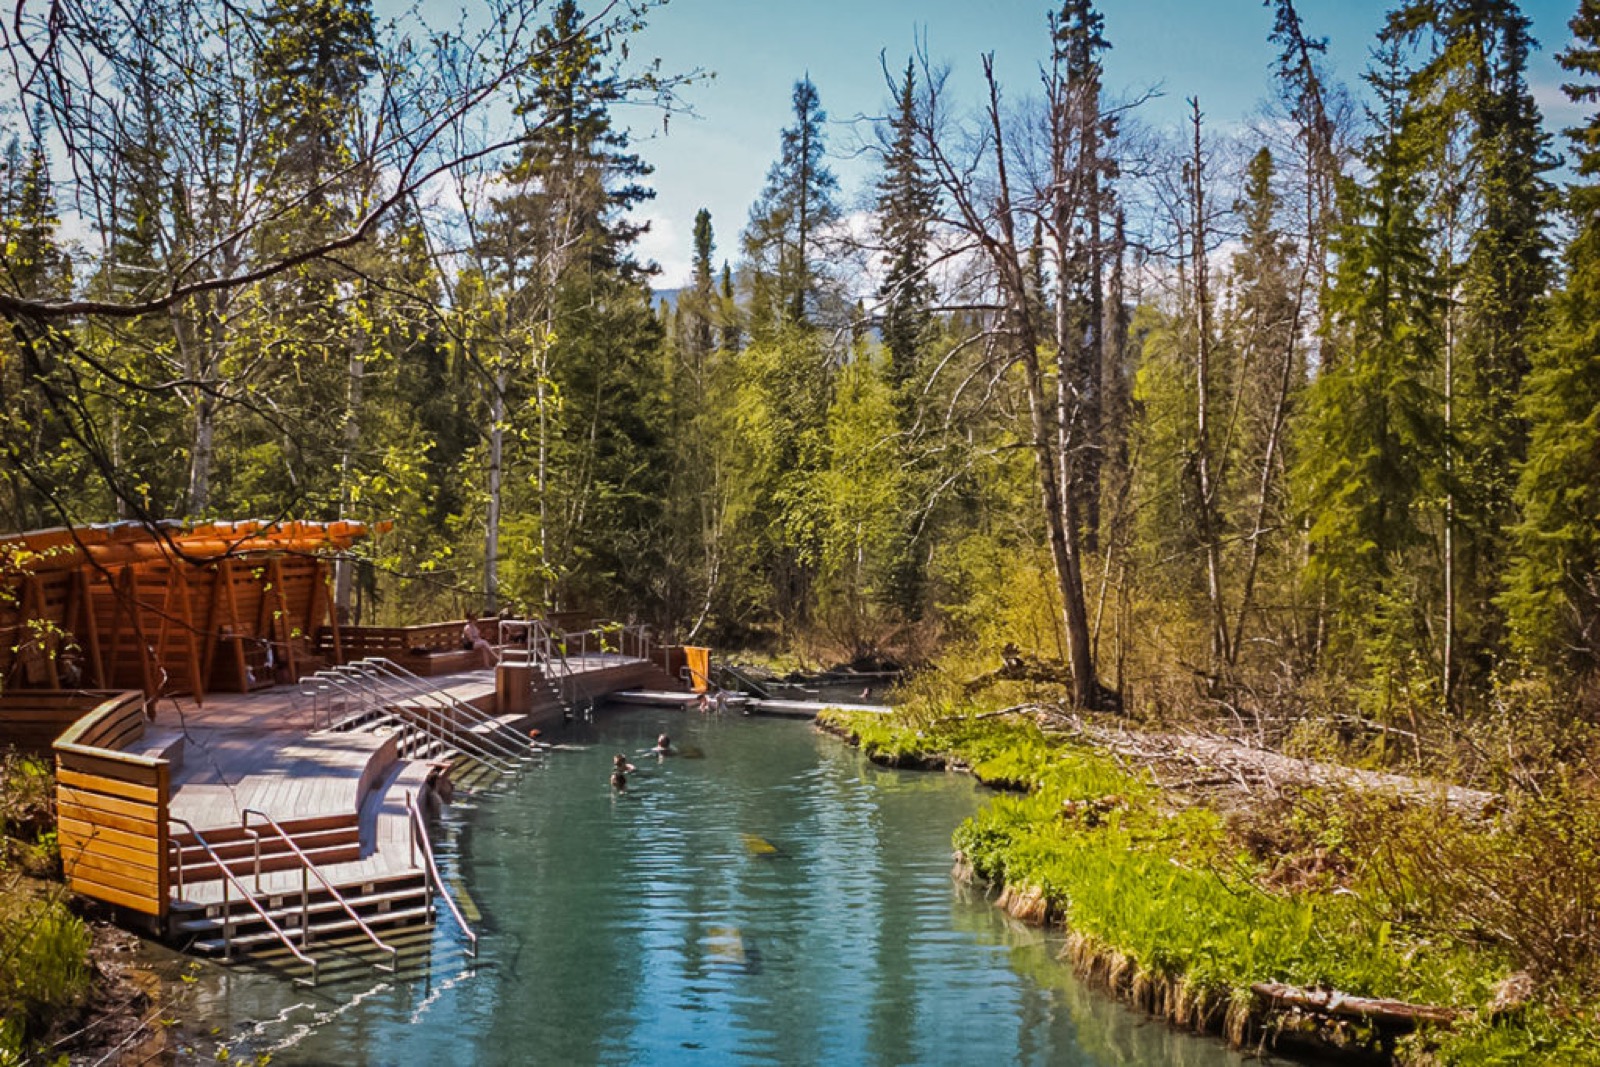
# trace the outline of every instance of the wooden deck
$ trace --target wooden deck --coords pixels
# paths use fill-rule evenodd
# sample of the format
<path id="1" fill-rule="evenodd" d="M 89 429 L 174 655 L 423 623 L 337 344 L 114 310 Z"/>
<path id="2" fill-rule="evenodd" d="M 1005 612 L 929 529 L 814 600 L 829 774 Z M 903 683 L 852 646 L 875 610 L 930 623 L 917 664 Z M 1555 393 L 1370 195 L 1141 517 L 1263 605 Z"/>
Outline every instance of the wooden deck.
<path id="1" fill-rule="evenodd" d="M 360 859 L 317 866 L 334 885 L 348 886 L 414 871 L 405 794 L 419 792 L 435 763 L 398 759 L 392 739 L 383 732 L 313 730 L 314 702 L 292 685 L 247 693 L 209 693 L 203 706 L 185 698 L 162 701 L 154 726 L 141 743 L 145 751 L 173 758 L 170 813 L 193 824 L 201 833 L 239 828 L 247 808 L 265 812 L 294 833 L 296 826 L 354 819 L 359 824 Z M 568 657 L 574 675 L 559 685 L 565 699 L 598 698 L 661 674 L 650 662 L 607 652 Z M 420 685 L 493 714 L 496 700 L 494 671 L 479 669 L 422 680 Z M 562 714 L 562 706 L 548 686 L 536 686 L 532 710 L 507 722 L 519 730 Z M 263 872 L 260 890 L 267 895 L 299 893 L 302 875 L 297 868 Z M 185 883 L 180 897 L 195 905 L 221 901 L 223 880 L 216 878 Z M 249 862 L 231 863 L 236 873 L 249 870 Z M 254 875 L 241 875 L 247 886 L 255 888 Z"/>

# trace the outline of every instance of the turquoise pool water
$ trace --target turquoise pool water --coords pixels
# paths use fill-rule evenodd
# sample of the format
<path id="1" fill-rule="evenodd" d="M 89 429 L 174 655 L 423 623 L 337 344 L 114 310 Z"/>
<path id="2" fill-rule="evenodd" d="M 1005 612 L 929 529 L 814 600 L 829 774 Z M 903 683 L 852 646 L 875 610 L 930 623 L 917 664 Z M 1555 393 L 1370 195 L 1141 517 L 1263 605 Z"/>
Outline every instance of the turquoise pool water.
<path id="1" fill-rule="evenodd" d="M 805 723 L 627 709 L 552 737 L 567 746 L 508 786 L 454 805 L 437 831 L 442 862 L 470 891 L 483 948 L 475 963 L 460 954 L 448 916 L 436 931 L 433 969 L 398 981 L 377 973 L 308 991 L 264 975 L 206 967 L 193 1004 L 236 1062 L 270 1052 L 273 1064 L 919 1064 L 1218 1065 L 1244 1062 L 1215 1042 L 1175 1033 L 1080 985 L 1055 957 L 1059 941 L 1010 921 L 981 896 L 950 880 L 952 829 L 982 802 L 981 791 L 962 776 L 883 770 Z M 620 796 L 609 785 L 611 759 L 622 750 L 638 767 Z M 659 761 L 642 754 L 664 730 L 684 754 Z"/>

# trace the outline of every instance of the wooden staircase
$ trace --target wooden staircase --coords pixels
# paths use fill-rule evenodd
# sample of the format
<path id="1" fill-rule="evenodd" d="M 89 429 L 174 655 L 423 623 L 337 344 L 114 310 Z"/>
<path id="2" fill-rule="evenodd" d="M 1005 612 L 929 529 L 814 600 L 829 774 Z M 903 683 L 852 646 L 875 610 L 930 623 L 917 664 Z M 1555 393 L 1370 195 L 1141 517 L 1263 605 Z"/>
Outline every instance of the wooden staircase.
<path id="1" fill-rule="evenodd" d="M 281 839 L 271 834 L 253 833 L 241 825 L 208 829 L 202 832 L 212 851 L 208 853 L 189 832 L 173 833 L 169 865 L 171 883 L 182 897 L 184 887 L 220 880 L 222 875 L 213 853 L 246 885 L 251 885 L 257 873 L 264 874 L 301 868 L 301 861 Z M 362 857 L 358 812 L 349 814 L 287 820 L 283 825 L 299 848 L 319 867 L 358 860 Z M 259 850 L 260 862 L 255 861 Z"/>
<path id="2" fill-rule="evenodd" d="M 181 900 L 173 904 L 171 928 L 175 935 L 186 940 L 188 949 L 204 956 L 247 955 L 267 948 L 291 959 L 277 935 L 249 904 L 237 898 L 205 905 Z M 432 894 L 423 871 L 408 873 L 335 886 L 368 927 L 376 931 L 431 925 L 434 917 Z M 326 889 L 313 884 L 304 895 L 299 891 L 266 892 L 254 898 L 281 929 L 296 937 L 302 947 L 315 947 L 339 937 L 356 939 L 370 946 L 359 930 L 359 925 Z"/>

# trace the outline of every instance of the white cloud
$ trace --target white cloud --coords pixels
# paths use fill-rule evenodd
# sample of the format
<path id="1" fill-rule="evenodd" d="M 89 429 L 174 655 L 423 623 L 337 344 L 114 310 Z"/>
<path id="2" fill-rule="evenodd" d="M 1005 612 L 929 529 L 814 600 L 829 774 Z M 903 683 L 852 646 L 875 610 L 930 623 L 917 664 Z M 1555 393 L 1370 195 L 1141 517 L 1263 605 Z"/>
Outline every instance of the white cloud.
<path id="1" fill-rule="evenodd" d="M 691 256 L 688 244 L 674 219 L 664 214 L 647 211 L 637 214 L 638 221 L 649 223 L 649 229 L 639 240 L 637 248 L 639 259 L 658 263 L 661 270 L 653 285 L 659 289 L 679 288 L 687 285 L 691 275 Z"/>

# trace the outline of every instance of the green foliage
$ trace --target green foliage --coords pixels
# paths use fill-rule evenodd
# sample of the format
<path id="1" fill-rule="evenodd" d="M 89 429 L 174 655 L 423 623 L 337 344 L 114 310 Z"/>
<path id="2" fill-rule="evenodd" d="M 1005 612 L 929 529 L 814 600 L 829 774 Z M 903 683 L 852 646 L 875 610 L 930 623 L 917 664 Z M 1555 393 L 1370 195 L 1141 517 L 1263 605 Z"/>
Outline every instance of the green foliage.
<path id="1" fill-rule="evenodd" d="M 1568 205 L 1577 227 L 1567 253 L 1567 287 L 1557 295 L 1544 343 L 1533 351 L 1533 367 L 1524 386 L 1519 413 L 1531 428 L 1526 461 L 1520 471 L 1515 494 L 1521 517 L 1511 532 L 1514 550 L 1501 603 L 1509 615 L 1513 648 L 1541 666 L 1591 675 L 1600 667 L 1600 495 L 1600 325 L 1600 227 L 1594 219 L 1600 192 L 1593 179 L 1600 170 L 1600 115 L 1590 114 L 1584 126 L 1567 131 L 1577 154 L 1578 172 L 1586 181 L 1569 189 Z M 1570 23 L 1576 40 L 1558 59 L 1577 80 L 1565 89 L 1574 102 L 1593 105 L 1599 95 L 1600 8 L 1585 0 Z"/>
<path id="2" fill-rule="evenodd" d="M 998 797 L 956 831 L 955 844 L 978 876 L 996 884 L 1038 888 L 1073 932 L 1131 959 L 1146 975 L 1179 979 L 1223 998 L 1260 980 L 1443 1004 L 1483 1004 L 1506 965 L 1502 954 L 1377 913 L 1363 895 L 1316 890 L 1282 893 L 1261 888 L 1262 866 L 1235 843 L 1218 814 L 1201 806 L 1172 811 L 1151 779 L 1124 771 L 1106 756 L 1042 734 L 1030 723 L 960 716 L 913 727 L 869 716 L 832 713 L 829 720 L 857 736 L 864 751 L 880 759 L 939 753 L 968 763 L 981 778 L 1029 786 L 1028 795 Z M 1337 847 L 1354 840 L 1327 823 L 1325 813 L 1315 818 L 1319 848 Z"/>

